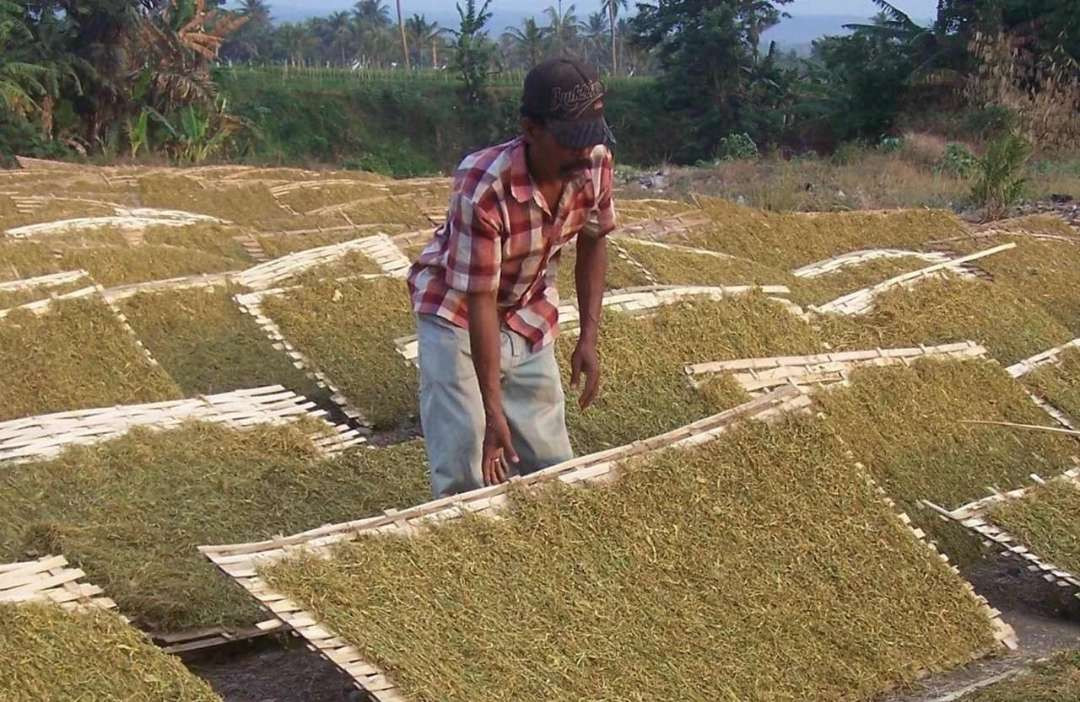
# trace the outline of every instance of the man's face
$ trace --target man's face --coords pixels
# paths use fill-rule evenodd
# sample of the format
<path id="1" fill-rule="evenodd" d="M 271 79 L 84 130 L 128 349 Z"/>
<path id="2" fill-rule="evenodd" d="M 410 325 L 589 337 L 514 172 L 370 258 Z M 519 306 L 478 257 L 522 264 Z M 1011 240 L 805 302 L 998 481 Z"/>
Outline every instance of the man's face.
<path id="1" fill-rule="evenodd" d="M 557 171 L 560 175 L 567 178 L 575 176 L 591 168 L 591 154 L 594 147 L 587 147 L 580 149 L 570 149 L 560 144 L 553 134 L 545 128 L 534 123 L 530 123 L 525 132 L 533 149 L 534 158 L 542 159 L 553 166 L 553 170 Z"/>

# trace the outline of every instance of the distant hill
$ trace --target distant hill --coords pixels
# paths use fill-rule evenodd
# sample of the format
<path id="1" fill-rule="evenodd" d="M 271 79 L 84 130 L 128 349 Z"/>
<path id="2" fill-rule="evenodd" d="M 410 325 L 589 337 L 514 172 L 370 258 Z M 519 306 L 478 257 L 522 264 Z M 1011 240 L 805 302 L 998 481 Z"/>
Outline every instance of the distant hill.
<path id="1" fill-rule="evenodd" d="M 784 20 L 777 26 L 767 31 L 764 36 L 765 41 L 775 41 L 784 49 L 796 49 L 807 53 L 813 41 L 824 36 L 847 34 L 849 30 L 844 29 L 843 25 L 853 23 L 863 23 L 869 20 L 864 17 L 845 15 L 796 15 Z"/>

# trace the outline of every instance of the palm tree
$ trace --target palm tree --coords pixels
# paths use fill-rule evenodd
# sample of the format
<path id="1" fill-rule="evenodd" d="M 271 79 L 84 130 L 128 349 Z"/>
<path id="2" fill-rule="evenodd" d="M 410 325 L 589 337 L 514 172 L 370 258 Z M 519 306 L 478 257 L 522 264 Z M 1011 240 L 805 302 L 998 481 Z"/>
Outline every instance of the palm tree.
<path id="1" fill-rule="evenodd" d="M 608 34 L 607 19 L 601 11 L 590 14 L 585 22 L 581 23 L 579 27 L 584 36 L 586 43 L 584 52 L 586 60 L 599 64 L 602 60 L 603 40 L 604 36 Z"/>
<path id="2" fill-rule="evenodd" d="M 0 0 L 0 107 L 10 113 L 25 116 L 37 110 L 38 106 L 31 94 L 43 95 L 47 92 L 41 81 L 44 77 L 47 71 L 43 66 L 13 59 L 22 47 L 29 46 L 33 41 L 33 35 L 22 19 L 22 10 L 16 3 Z"/>
<path id="3" fill-rule="evenodd" d="M 544 10 L 549 22 L 544 29 L 545 34 L 550 38 L 557 52 L 561 54 L 566 53 L 567 48 L 575 39 L 578 22 L 575 12 L 575 5 L 571 4 L 564 12 L 562 0 L 558 0 L 558 7 L 550 6 Z"/>
<path id="4" fill-rule="evenodd" d="M 239 7 L 236 12 L 242 16 L 249 17 L 251 23 L 269 22 L 270 18 L 270 9 L 266 4 L 265 0 L 242 0 Z"/>
<path id="5" fill-rule="evenodd" d="M 542 58 L 544 53 L 545 34 L 543 29 L 538 26 L 534 18 L 530 17 L 524 20 L 521 27 L 507 27 L 503 37 L 513 44 L 519 53 L 527 62 L 530 68 L 538 64 Z"/>
<path id="6" fill-rule="evenodd" d="M 347 63 L 346 53 L 351 44 L 352 34 L 350 30 L 351 18 L 348 12 L 338 10 L 327 17 L 326 21 L 329 39 L 329 49 L 335 54 L 335 58 L 339 58 L 342 65 Z"/>
<path id="7" fill-rule="evenodd" d="M 415 14 L 405 22 L 407 34 L 413 39 L 413 43 L 417 48 L 418 64 L 423 65 L 423 54 L 424 46 L 430 41 L 432 45 L 432 67 L 437 69 L 437 45 L 438 39 L 445 30 L 439 26 L 437 22 L 428 22 L 424 14 Z"/>
<path id="8" fill-rule="evenodd" d="M 602 11 L 608 12 L 608 19 L 611 36 L 611 57 L 612 75 L 617 75 L 618 71 L 617 38 L 617 30 L 619 23 L 617 20 L 620 9 L 628 9 L 628 0 L 603 0 Z"/>
<path id="9" fill-rule="evenodd" d="M 405 27 L 403 19 L 401 0 L 396 0 L 397 17 L 398 25 L 401 41 L 403 58 L 406 70 L 411 68 L 407 41 Z"/>
<path id="10" fill-rule="evenodd" d="M 358 0 L 354 6 L 354 16 L 359 24 L 378 29 L 388 28 L 391 23 L 389 10 L 384 4 L 382 0 Z"/>

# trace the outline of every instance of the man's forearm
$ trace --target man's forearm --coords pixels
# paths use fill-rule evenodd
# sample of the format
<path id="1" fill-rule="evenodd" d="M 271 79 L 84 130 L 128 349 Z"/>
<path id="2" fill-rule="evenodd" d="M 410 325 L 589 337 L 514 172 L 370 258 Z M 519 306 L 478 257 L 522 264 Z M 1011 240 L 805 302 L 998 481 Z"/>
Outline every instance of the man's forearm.
<path id="1" fill-rule="evenodd" d="M 495 293 L 473 293 L 468 295 L 470 345 L 473 363 L 477 376 L 485 411 L 489 417 L 503 412 L 500 377 L 501 373 L 500 360 L 501 355 L 500 330 Z"/>
<path id="2" fill-rule="evenodd" d="M 594 344 L 597 340 L 603 303 L 603 296 L 608 260 L 606 237 L 595 239 L 579 235 L 575 276 L 580 317 L 580 339 Z"/>

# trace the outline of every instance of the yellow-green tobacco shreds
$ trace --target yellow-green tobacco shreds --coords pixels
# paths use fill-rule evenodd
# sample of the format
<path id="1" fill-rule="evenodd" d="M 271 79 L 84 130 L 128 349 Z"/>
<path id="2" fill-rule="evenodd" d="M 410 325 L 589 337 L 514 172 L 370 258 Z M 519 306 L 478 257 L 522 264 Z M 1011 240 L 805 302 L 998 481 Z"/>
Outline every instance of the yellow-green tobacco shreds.
<path id="1" fill-rule="evenodd" d="M 868 701 L 887 688 L 911 681 L 919 670 L 947 670 L 989 649 L 993 641 L 988 620 L 948 567 L 907 532 L 847 459 L 825 425 L 806 420 L 776 426 L 748 425 L 704 446 L 661 453 L 624 466 L 614 484 L 591 488 L 547 487 L 534 494 L 515 494 L 506 519 L 472 516 L 430 528 L 415 537 L 368 537 L 336 548 L 332 560 L 302 556 L 263 569 L 268 582 L 362 652 L 364 658 L 384 668 L 411 702 L 634 700 L 664 702 L 713 702 L 717 700 Z"/>
<path id="2" fill-rule="evenodd" d="M 1044 366 L 1023 377 L 1022 381 L 1054 406 L 1074 419 L 1080 419 L 1080 349 L 1068 349 L 1061 354 L 1059 363 Z"/>
<path id="3" fill-rule="evenodd" d="M 0 290 L 0 309 L 7 309 L 40 300 L 85 288 L 91 283 L 85 276 L 72 282 L 45 286 L 37 286 L 6 291 Z"/>
<path id="4" fill-rule="evenodd" d="M 196 250 L 222 257 L 245 262 L 251 266 L 251 259 L 244 248 L 236 238 L 246 233 L 243 228 L 217 224 L 204 224 L 200 223 L 183 227 L 151 227 L 144 233 L 144 240 L 150 244 L 157 244 Z"/>
<path id="5" fill-rule="evenodd" d="M 962 423 L 964 419 L 1050 425 L 1051 419 L 1032 404 L 1019 385 L 998 365 L 982 361 L 924 361 L 905 367 L 866 368 L 853 373 L 851 386 L 818 393 L 818 400 L 830 426 L 885 490 L 919 525 L 939 539 L 943 548 L 953 559 L 963 561 L 978 555 L 973 541 L 918 505 L 924 498 L 949 509 L 983 497 L 987 485 L 1006 490 L 1027 485 L 1029 474 L 1056 475 L 1069 466 L 1077 447 L 1069 438 L 1041 432 L 1019 433 L 994 427 Z"/>
<path id="6" fill-rule="evenodd" d="M 311 399 L 324 394 L 303 372 L 295 368 L 288 357 L 275 349 L 251 316 L 243 313 L 231 298 L 238 290 L 224 286 L 210 289 L 189 289 L 138 294 L 119 303 L 137 335 L 187 396 L 219 393 L 240 389 L 279 384 Z"/>
<path id="7" fill-rule="evenodd" d="M 1018 294 L 1007 285 L 978 280 L 964 280 L 950 276 L 945 278 L 934 277 L 922 280 L 910 287 L 898 287 L 877 295 L 871 313 L 855 316 L 829 315 L 821 320 L 822 337 L 837 349 L 861 349 L 881 347 L 928 345 L 970 340 L 983 344 L 993 357 L 1004 364 L 1010 364 L 1066 342 L 1073 338 L 1069 330 L 1051 316 L 1038 304 Z"/>
<path id="8" fill-rule="evenodd" d="M 871 248 L 920 248 L 928 241 L 966 234 L 965 226 L 953 215 L 943 211 L 914 210 L 879 213 L 772 214 L 739 206 L 723 200 L 705 198 L 703 202 L 705 214 L 712 218 L 712 224 L 695 230 L 685 238 L 695 245 L 735 255 L 788 270 L 852 251 Z"/>
<path id="9" fill-rule="evenodd" d="M 962 702 L 1063 702 L 1080 699 L 1080 650 L 1060 654 L 1048 661 L 1035 663 L 1031 670 L 1009 679 L 965 696 Z"/>
<path id="10" fill-rule="evenodd" d="M 129 702 L 221 702 L 210 686 L 187 670 L 179 659 L 164 653 L 139 632 L 124 622 L 116 613 L 99 610 L 68 612 L 53 604 L 28 603 L 19 605 L 0 604 L 0 661 L 0 698 L 8 702 L 71 702 L 75 700 L 122 700 Z"/>
<path id="11" fill-rule="evenodd" d="M 343 281 L 328 280 L 301 287 L 279 296 L 268 297 L 262 302 L 265 313 L 279 325 L 284 336 L 330 378 L 358 410 L 378 428 L 388 428 L 402 424 L 418 413 L 418 374 L 414 366 L 397 352 L 394 340 L 415 333 L 415 324 L 407 289 L 403 281 L 392 279 Z"/>
<path id="12" fill-rule="evenodd" d="M 216 182 L 205 188 L 194 178 L 186 176 L 160 175 L 150 175 L 139 178 L 140 195 L 144 206 L 181 210 L 218 217 L 233 223 L 253 226 L 261 228 L 273 227 L 284 228 L 283 223 L 290 222 L 294 225 L 303 220 L 281 207 L 264 184 L 247 182 Z"/>
<path id="13" fill-rule="evenodd" d="M 928 267 L 929 263 L 917 257 L 901 257 L 877 259 L 842 268 L 832 273 L 809 279 L 797 279 L 793 286 L 792 300 L 804 305 L 821 305 L 847 294 L 881 283 L 893 277 Z"/>
<path id="14" fill-rule="evenodd" d="M 796 279 L 785 271 L 739 258 L 722 258 L 685 251 L 666 249 L 621 239 L 618 243 L 626 248 L 634 258 L 652 272 L 660 284 L 729 286 L 754 284 L 761 285 L 791 285 Z"/>
<path id="15" fill-rule="evenodd" d="M 123 612 L 145 629 L 167 632 L 214 626 L 241 627 L 253 625 L 261 616 L 255 603 L 219 573 L 196 550 L 197 545 L 259 540 L 423 501 L 429 495 L 422 444 L 416 442 L 383 449 L 360 447 L 332 459 L 319 459 L 308 436 L 318 427 L 306 424 L 279 426 L 260 425 L 244 432 L 213 424 L 191 424 L 169 431 L 138 430 L 102 445 L 73 448 L 54 460 L 5 467 L 0 474 L 0 561 L 19 561 L 32 554 L 62 553 L 114 598 Z"/>
<path id="16" fill-rule="evenodd" d="M 614 248 L 608 245 L 608 267 L 605 279 L 605 290 L 615 290 L 649 285 L 653 283 L 641 268 L 619 256 Z M 556 286 L 562 302 L 576 302 L 576 245 L 570 244 L 562 249 L 557 260 L 553 264 L 556 268 Z"/>
<path id="17" fill-rule="evenodd" d="M 979 260 L 975 264 L 992 275 L 995 285 L 1007 288 L 1016 294 L 1041 307 L 1054 319 L 1069 330 L 1073 336 L 1080 336 L 1080 287 L 1077 283 L 1080 269 L 1080 236 L 1073 243 L 1039 240 L 1021 236 L 983 239 L 956 247 L 961 251 L 967 253 L 1014 241 L 1018 247 L 1009 251 Z"/>
<path id="18" fill-rule="evenodd" d="M 7 281 L 62 272 L 61 263 L 56 258 L 48 247 L 38 242 L 24 241 L 0 241 L 0 281 Z"/>
<path id="19" fill-rule="evenodd" d="M 126 246 L 64 247 L 57 249 L 59 264 L 63 270 L 83 269 L 88 271 L 97 282 L 107 287 L 177 277 L 242 269 L 250 265 L 249 261 L 226 257 L 201 250 L 154 244 L 144 244 L 137 246 Z"/>
<path id="20" fill-rule="evenodd" d="M 559 341 L 557 349 L 563 371 L 563 382 L 568 394 L 567 421 L 574 447 L 581 454 L 622 445 L 665 432 L 731 407 L 747 398 L 733 382 L 715 386 L 711 394 L 703 395 L 691 387 L 684 371 L 685 364 L 783 354 L 810 354 L 821 349 L 809 325 L 758 293 L 720 301 L 698 300 L 660 308 L 655 315 L 633 318 L 619 312 L 605 311 L 599 340 L 602 374 L 601 395 L 587 411 L 580 411 L 569 383 L 569 362 L 576 340 L 569 337 Z"/>
<path id="21" fill-rule="evenodd" d="M 0 421 L 19 417 L 71 410 L 177 399 L 182 396 L 180 389 L 162 369 L 152 365 L 137 347 L 134 339 L 103 301 L 91 298 L 53 302 L 47 313 L 40 315 L 24 310 L 14 310 L 0 321 Z"/>
<path id="22" fill-rule="evenodd" d="M 1045 561 L 1072 573 L 1080 573 L 1080 529 L 1076 518 L 1080 511 L 1080 488 L 1073 481 L 1051 481 L 1044 485 L 1033 487 L 1020 498 L 1007 500 L 992 507 L 988 516 L 992 523 L 1003 528 Z"/>

